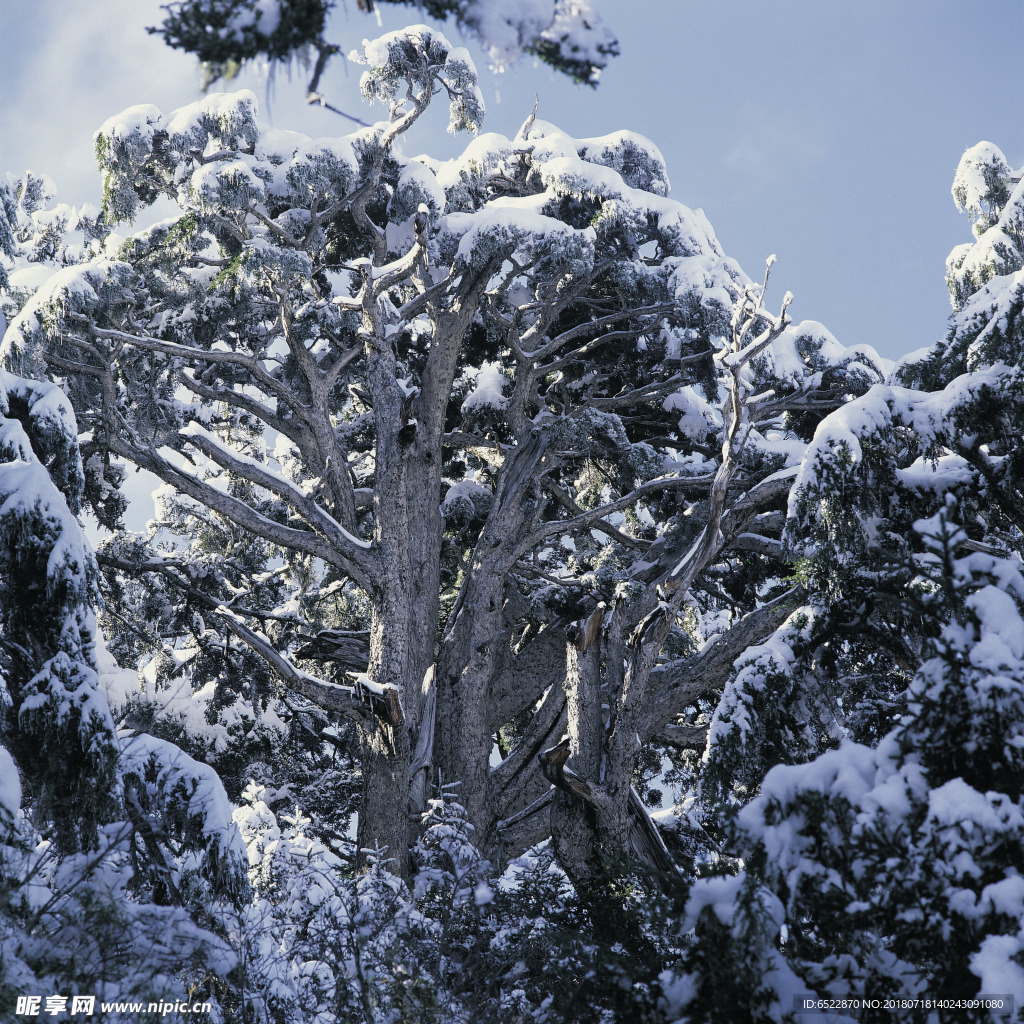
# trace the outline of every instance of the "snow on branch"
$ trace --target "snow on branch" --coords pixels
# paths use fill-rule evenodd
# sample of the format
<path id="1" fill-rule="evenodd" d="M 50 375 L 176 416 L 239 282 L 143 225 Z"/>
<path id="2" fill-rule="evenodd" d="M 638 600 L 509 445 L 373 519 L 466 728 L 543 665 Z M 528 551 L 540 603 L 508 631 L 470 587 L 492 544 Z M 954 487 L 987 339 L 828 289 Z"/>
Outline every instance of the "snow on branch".
<path id="1" fill-rule="evenodd" d="M 194 420 L 180 430 L 179 434 L 195 447 L 224 468 L 279 495 L 303 515 L 307 522 L 348 558 L 358 562 L 364 557 L 361 553 L 372 550 L 372 543 L 356 537 L 342 526 L 319 505 L 282 476 L 250 457 L 228 447 Z"/>
<path id="2" fill-rule="evenodd" d="M 301 530 L 278 523 L 264 516 L 242 501 L 202 481 L 198 477 L 179 468 L 151 447 L 143 448 L 113 436 L 110 440 L 111 450 L 122 457 L 136 462 L 179 490 L 243 528 L 286 548 L 291 548 L 318 557 L 350 574 L 353 579 L 369 584 L 369 553 L 364 549 L 347 546 L 352 552 L 351 556 L 311 530 Z"/>

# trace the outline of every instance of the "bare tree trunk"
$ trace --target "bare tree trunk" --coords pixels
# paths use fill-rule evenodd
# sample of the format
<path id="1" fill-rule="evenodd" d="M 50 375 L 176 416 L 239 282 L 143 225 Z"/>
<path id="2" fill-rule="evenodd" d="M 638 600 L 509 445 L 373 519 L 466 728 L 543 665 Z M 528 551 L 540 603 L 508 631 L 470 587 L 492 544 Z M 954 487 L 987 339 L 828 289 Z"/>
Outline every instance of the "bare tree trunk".
<path id="1" fill-rule="evenodd" d="M 361 850 L 386 848 L 397 873 L 407 877 L 409 868 L 409 814 L 410 750 L 408 729 L 415 728 L 419 705 L 419 679 L 413 679 L 414 568 L 410 544 L 413 510 L 407 504 L 408 487 L 405 437 L 401 433 L 405 395 L 396 379 L 395 352 L 383 339 L 383 332 L 377 321 L 376 298 L 368 287 L 364 299 L 364 322 L 367 327 L 367 381 L 373 398 L 376 433 L 374 505 L 375 543 L 381 555 L 382 570 L 372 582 L 372 611 L 368 673 L 370 685 L 397 699 L 399 711 L 389 724 L 375 724 L 363 737 L 363 792 L 357 839 Z"/>
<path id="2" fill-rule="evenodd" d="M 546 439 L 536 434 L 517 446 L 502 465 L 490 513 L 471 557 L 471 569 L 461 589 L 449 621 L 438 669 L 438 697 L 437 766 L 446 783 L 461 783 L 461 801 L 477 831 L 478 841 L 485 843 L 495 821 L 490 788 L 490 756 L 493 748 L 492 683 L 504 658 L 501 646 L 509 643 L 504 614 L 506 579 L 520 552 L 517 547 L 531 513 L 540 508 L 539 484 Z"/>
<path id="3" fill-rule="evenodd" d="M 616 743 L 614 727 L 609 735 L 602 698 L 609 688 L 602 672 L 602 653 L 609 657 L 616 644 L 602 641 L 603 606 L 581 623 L 576 640 L 568 644 L 565 688 L 568 717 L 568 742 L 546 751 L 541 757 L 551 780 L 561 791 L 552 803 L 551 820 L 552 835 L 559 860 L 582 897 L 590 904 L 596 920 L 608 916 L 604 896 L 629 847 L 630 816 L 629 803 L 633 759 L 615 758 Z M 563 767 L 571 750 L 573 769 Z M 614 634 L 618 624 L 613 622 L 608 632 Z"/>
<path id="4" fill-rule="evenodd" d="M 410 661 L 409 628 L 411 617 L 410 601 L 398 578 L 374 611 L 371 627 L 368 675 L 371 685 L 396 694 L 399 711 L 389 723 L 380 719 L 364 730 L 361 739 L 363 782 L 357 837 L 360 850 L 387 850 L 386 856 L 394 862 L 393 869 L 404 877 L 408 874 L 409 823 L 408 802 L 410 775 L 410 747 L 405 713 L 409 691 L 408 666 Z"/>
<path id="5" fill-rule="evenodd" d="M 438 667 L 438 713 L 435 754 L 440 781 L 447 785 L 459 783 L 459 799 L 482 840 L 490 823 L 490 759 L 493 743 L 490 715 L 490 686 L 495 667 L 496 644 L 500 643 L 502 580 L 492 576 L 486 579 L 478 576 L 466 594 L 465 601 L 445 639 Z"/>
<path id="6" fill-rule="evenodd" d="M 409 873 L 409 814 L 408 807 L 410 750 L 406 731 L 403 726 L 393 727 L 380 723 L 361 738 L 361 754 L 363 769 L 363 784 L 359 815 L 358 840 L 361 861 L 365 860 L 366 852 L 379 851 L 390 863 L 389 868 L 395 873 L 407 878 Z"/>

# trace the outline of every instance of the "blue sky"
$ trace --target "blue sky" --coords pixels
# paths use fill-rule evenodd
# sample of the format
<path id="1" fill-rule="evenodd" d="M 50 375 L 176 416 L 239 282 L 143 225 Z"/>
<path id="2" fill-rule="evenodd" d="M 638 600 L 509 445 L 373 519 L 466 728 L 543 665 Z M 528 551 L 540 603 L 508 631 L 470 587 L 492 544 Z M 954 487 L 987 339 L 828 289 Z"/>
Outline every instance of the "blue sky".
<path id="1" fill-rule="evenodd" d="M 983 138 L 1000 145 L 1012 166 L 1024 164 L 1019 40 L 1024 37 L 1024 7 L 1016 0 L 859 0 L 592 0 L 619 37 L 623 54 L 611 64 L 597 90 L 578 87 L 528 60 L 496 76 L 474 45 L 489 112 L 484 129 L 512 134 L 540 95 L 540 115 L 579 138 L 627 128 L 652 138 L 666 157 L 675 198 L 706 211 L 726 251 L 756 278 L 770 252 L 780 257 L 772 276 L 776 293 L 795 292 L 794 316 L 820 320 L 846 345 L 868 342 L 892 358 L 938 340 L 945 330 L 949 310 L 943 263 L 951 246 L 969 238 L 967 220 L 954 210 L 948 190 L 961 152 Z M 167 111 L 199 96 L 195 63 L 143 31 L 160 18 L 157 0 L 36 0 L 31 4 L 0 0 L 5 28 L 0 39 L 0 172 L 45 171 L 54 178 L 64 202 L 98 201 L 99 183 L 92 158 L 92 133 L 108 116 L 134 104 L 151 101 Z M 345 134 L 346 121 L 302 103 L 303 72 L 277 73 L 267 105 L 267 77 L 247 71 L 237 83 L 255 89 L 269 121 L 314 135 Z M 348 48 L 383 31 L 350 0 L 341 0 L 330 24 L 330 37 Z M 325 90 L 337 105 L 366 116 L 357 94 L 358 70 L 336 62 L 324 80 Z M 447 138 L 441 111 L 408 143 L 408 151 L 445 156 L 462 143 Z M 384 30 L 418 19 L 415 7 L 384 11 Z"/>

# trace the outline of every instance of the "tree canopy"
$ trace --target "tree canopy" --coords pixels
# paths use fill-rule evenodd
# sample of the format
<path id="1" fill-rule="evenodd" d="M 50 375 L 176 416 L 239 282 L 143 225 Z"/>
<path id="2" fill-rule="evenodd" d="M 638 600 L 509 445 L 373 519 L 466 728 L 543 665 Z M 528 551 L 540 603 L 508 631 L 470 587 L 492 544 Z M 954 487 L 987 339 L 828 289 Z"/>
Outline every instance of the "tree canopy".
<path id="1" fill-rule="evenodd" d="M 330 107 L 320 86 L 324 69 L 333 58 L 344 57 L 341 45 L 327 40 L 333 0 L 178 0 L 165 6 L 164 21 L 148 30 L 161 36 L 168 45 L 195 55 L 203 64 L 209 80 L 232 75 L 242 64 L 261 58 L 275 65 L 300 60 L 312 70 L 306 94 L 309 101 Z M 450 19 L 457 28 L 480 42 L 494 66 L 501 69 L 528 53 L 578 82 L 594 86 L 610 58 L 618 54 L 618 41 L 587 0 L 533 0 L 529 4 L 507 0 L 428 0 L 415 5 L 432 19 L 442 23 Z M 374 11 L 377 0 L 359 0 L 358 9 L 368 14 Z M 378 0 L 383 3 L 411 6 L 411 0 Z"/>

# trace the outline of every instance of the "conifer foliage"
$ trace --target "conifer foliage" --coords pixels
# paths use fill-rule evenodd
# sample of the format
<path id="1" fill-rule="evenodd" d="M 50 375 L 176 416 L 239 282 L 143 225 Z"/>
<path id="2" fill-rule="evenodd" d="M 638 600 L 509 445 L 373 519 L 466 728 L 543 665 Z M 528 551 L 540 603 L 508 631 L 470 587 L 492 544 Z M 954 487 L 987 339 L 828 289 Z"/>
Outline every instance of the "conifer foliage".
<path id="1" fill-rule="evenodd" d="M 342 48 L 328 41 L 330 12 L 335 6 L 334 0 L 180 0 L 167 5 L 163 22 L 149 31 L 160 34 L 168 45 L 194 54 L 205 66 L 210 79 L 232 75 L 240 64 L 260 58 L 286 64 L 299 57 L 313 66 L 308 90 L 310 100 L 330 107 L 318 91 L 325 66 Z M 503 68 L 528 52 L 579 82 L 596 85 L 601 72 L 618 52 L 618 41 L 586 0 L 536 0 L 528 4 L 497 0 L 429 0 L 420 6 L 429 17 L 443 23 L 450 18 L 459 29 L 479 39 L 495 66 Z M 360 11 L 372 12 L 375 0 L 359 0 Z M 379 0 L 384 3 L 407 3 L 407 0 Z"/>
<path id="2" fill-rule="evenodd" d="M 693 886 L 688 920 L 697 930 L 687 966 L 666 983 L 680 1020 L 793 1019 L 793 996 L 896 998 L 1010 996 L 1019 1016 L 1024 987 L 1020 950 L 1023 807 L 1019 736 L 1024 728 L 1021 482 L 1021 275 L 1020 220 L 1024 190 L 997 147 L 984 142 L 964 153 L 953 187 L 954 200 L 973 217 L 976 241 L 954 249 L 947 264 L 954 315 L 947 339 L 896 368 L 891 385 L 877 386 L 822 421 L 815 434 L 790 501 L 788 536 L 806 560 L 812 591 L 827 617 L 838 612 L 903 639 L 901 661 L 915 669 L 891 728 L 866 743 L 841 730 L 834 749 L 802 764 L 778 765 L 767 772 L 754 799 L 735 801 L 729 848 L 744 864 Z M 763 985 L 727 1018 L 711 994 L 742 958 L 761 961 Z M 815 681 L 790 669 L 801 665 L 788 646 L 772 663 L 788 691 L 814 697 Z M 990 1020 L 988 1008 L 953 1006 L 937 1010 L 938 1020 Z M 935 1019 L 936 1010 L 908 1004 L 896 1016 L 909 1021 Z M 894 1019 L 889 1008 L 856 1019 Z M 720 745 L 734 738 L 736 728 L 719 728 Z M 719 715 L 737 720 L 724 701 Z"/>
<path id="3" fill-rule="evenodd" d="M 0 1004 L 9 1015 L 19 995 L 41 992 L 84 992 L 109 1000 L 183 998 L 192 978 L 226 973 L 235 960 L 223 937 L 200 924 L 200 909 L 241 895 L 240 846 L 227 818 L 217 819 L 218 801 L 227 806 L 216 774 L 174 750 L 120 743 L 98 669 L 95 613 L 97 568 L 74 513 L 82 504 L 84 481 L 75 417 L 60 387 L 0 372 L 0 443 L 4 460 L 0 469 L 0 813 Z"/>

